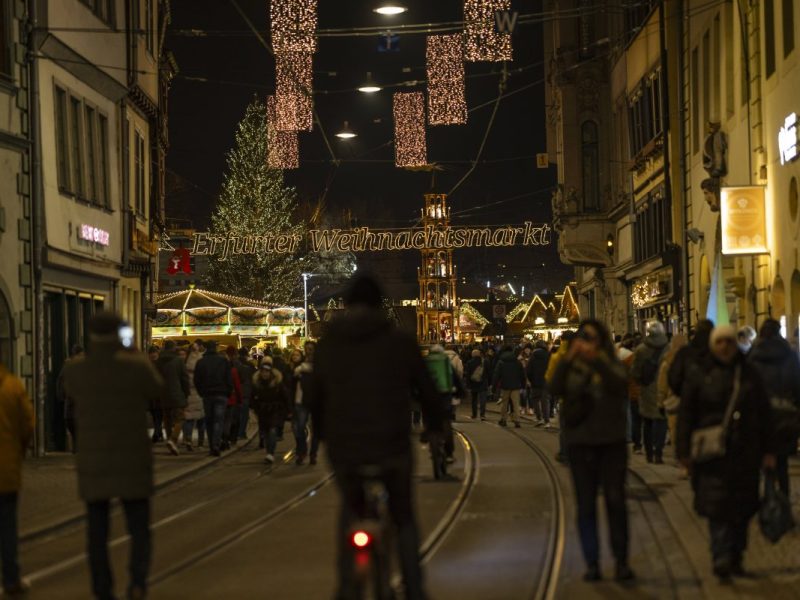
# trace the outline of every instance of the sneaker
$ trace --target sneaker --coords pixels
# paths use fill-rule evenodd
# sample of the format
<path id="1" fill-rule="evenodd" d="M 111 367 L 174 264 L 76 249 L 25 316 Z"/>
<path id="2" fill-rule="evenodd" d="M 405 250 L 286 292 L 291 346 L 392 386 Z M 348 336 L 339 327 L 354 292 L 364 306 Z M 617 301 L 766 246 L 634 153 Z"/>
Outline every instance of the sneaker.
<path id="1" fill-rule="evenodd" d="M 519 421 L 515 421 L 514 423 L 514 427 L 517 428 L 521 428 L 521 425 Z"/>
<path id="2" fill-rule="evenodd" d="M 533 409 L 532 408 L 528 408 L 527 410 L 527 414 L 529 415 L 533 415 L 534 413 Z"/>
<path id="3" fill-rule="evenodd" d="M 552 427 L 551 423 L 549 421 L 544 424 L 544 429 L 546 430 L 550 430 Z"/>
<path id="4" fill-rule="evenodd" d="M 166 443 L 168 449 L 171 454 L 176 456 L 179 455 L 179 451 L 176 445 L 172 440 L 168 440 Z"/>
<path id="5" fill-rule="evenodd" d="M 635 574 L 627 564 L 623 563 L 619 563 L 616 567 L 615 574 L 615 580 L 619 582 L 631 581 L 635 579 Z"/>
<path id="6" fill-rule="evenodd" d="M 274 463 L 274 455 L 270 454 L 267 454 L 265 458 L 265 462 L 270 465 Z"/>
<path id="7" fill-rule="evenodd" d="M 495 401 L 496 406 L 497 405 L 499 405 L 503 403 L 503 399 L 502 398 Z"/>
<path id="8" fill-rule="evenodd" d="M 544 425 L 544 421 L 537 419 L 534 422 L 535 427 L 541 427 Z"/>
<path id="9" fill-rule="evenodd" d="M 498 425 L 502 427 L 506 427 L 507 424 L 505 419 L 501 419 L 498 423 Z"/>
<path id="10" fill-rule="evenodd" d="M 17 597 L 24 596 L 30 589 L 30 583 L 25 579 L 20 579 L 17 583 L 3 588 L 3 597 Z"/>
<path id="11" fill-rule="evenodd" d="M 309 456 L 309 465 L 316 465 L 317 463 L 317 456 L 313 454 Z"/>
<path id="12" fill-rule="evenodd" d="M 598 564 L 596 563 L 589 566 L 583 577 L 584 581 L 589 582 L 596 582 L 602 580 L 602 575 Z"/>

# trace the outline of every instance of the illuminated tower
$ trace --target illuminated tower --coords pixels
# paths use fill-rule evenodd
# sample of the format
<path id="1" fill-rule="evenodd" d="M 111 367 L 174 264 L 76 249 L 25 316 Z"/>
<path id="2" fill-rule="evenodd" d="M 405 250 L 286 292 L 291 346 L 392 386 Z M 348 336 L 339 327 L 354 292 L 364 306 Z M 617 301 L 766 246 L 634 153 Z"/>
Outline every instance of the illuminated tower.
<path id="1" fill-rule="evenodd" d="M 457 338 L 458 311 L 456 297 L 456 271 L 453 264 L 452 249 L 444 249 L 428 247 L 421 250 L 422 265 L 418 270 L 418 279 L 420 288 L 417 312 L 417 334 L 420 342 L 451 342 Z M 422 210 L 422 223 L 424 228 L 444 228 L 450 225 L 450 209 L 448 208 L 445 194 L 428 193 L 424 196 L 425 206 Z"/>

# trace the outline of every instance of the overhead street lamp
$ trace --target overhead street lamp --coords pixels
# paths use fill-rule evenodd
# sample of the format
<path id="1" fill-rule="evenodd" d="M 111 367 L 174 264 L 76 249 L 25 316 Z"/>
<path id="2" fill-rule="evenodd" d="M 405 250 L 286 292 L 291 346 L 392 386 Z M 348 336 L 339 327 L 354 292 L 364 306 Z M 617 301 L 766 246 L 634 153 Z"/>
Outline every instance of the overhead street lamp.
<path id="1" fill-rule="evenodd" d="M 404 6 L 388 2 L 372 10 L 378 14 L 386 16 L 393 16 L 401 14 L 407 12 L 408 9 Z"/>
<path id="2" fill-rule="evenodd" d="M 342 130 L 335 134 L 336 137 L 343 140 L 348 140 L 357 137 L 357 134 L 351 130 L 347 121 L 345 121 L 344 125 Z"/>
<path id="3" fill-rule="evenodd" d="M 369 94 L 376 93 L 383 89 L 373 81 L 372 74 L 368 71 L 366 81 L 362 86 L 358 87 L 358 91 L 360 92 Z"/>

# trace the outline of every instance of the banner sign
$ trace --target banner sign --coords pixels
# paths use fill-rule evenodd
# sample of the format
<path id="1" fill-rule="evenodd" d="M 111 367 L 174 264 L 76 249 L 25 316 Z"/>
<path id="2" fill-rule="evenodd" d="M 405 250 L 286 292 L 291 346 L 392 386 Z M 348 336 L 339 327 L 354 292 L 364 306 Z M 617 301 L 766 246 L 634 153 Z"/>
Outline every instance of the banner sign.
<path id="1" fill-rule="evenodd" d="M 308 231 L 308 249 L 311 253 L 328 252 L 353 252 L 437 249 L 452 249 L 478 247 L 543 246 L 551 244 L 551 228 L 548 224 L 536 225 L 526 221 L 522 226 L 487 227 L 442 227 L 432 226 L 394 230 L 372 230 L 368 227 L 358 227 L 351 230 L 334 229 Z M 292 254 L 297 252 L 304 237 L 296 234 L 217 234 L 209 232 L 193 233 L 193 245 L 190 254 L 213 256 L 222 261 L 237 255 L 250 255 L 263 253 Z"/>
<path id="2" fill-rule="evenodd" d="M 745 187 L 722 187 L 720 204 L 722 240 L 722 254 L 727 255 L 760 254 L 769 252 L 767 245 L 767 226 L 765 188 L 758 186 L 749 186 Z"/>

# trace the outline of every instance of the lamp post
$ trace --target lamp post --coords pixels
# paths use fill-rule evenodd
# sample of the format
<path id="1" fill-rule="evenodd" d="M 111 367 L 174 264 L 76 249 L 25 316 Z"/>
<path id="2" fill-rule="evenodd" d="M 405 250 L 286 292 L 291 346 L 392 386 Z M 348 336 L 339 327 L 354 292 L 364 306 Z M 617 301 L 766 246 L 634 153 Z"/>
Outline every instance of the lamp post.
<path id="1" fill-rule="evenodd" d="M 307 285 L 310 274 L 304 272 L 302 275 L 303 278 L 304 292 L 304 339 L 308 339 L 308 294 Z"/>

